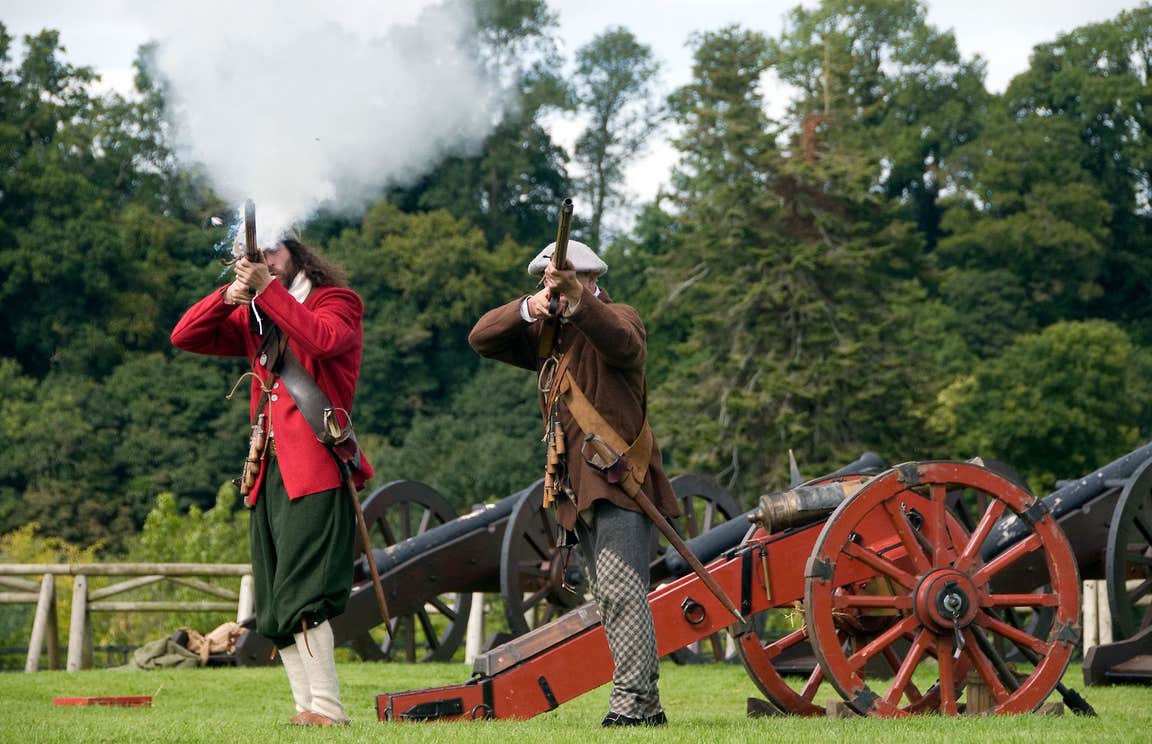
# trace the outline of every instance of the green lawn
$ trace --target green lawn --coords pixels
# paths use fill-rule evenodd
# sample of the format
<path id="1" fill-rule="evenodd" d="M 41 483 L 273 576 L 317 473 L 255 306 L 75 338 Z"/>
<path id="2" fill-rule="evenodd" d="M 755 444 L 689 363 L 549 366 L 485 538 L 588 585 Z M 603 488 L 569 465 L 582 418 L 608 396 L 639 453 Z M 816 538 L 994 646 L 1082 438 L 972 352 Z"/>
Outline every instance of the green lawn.
<path id="1" fill-rule="evenodd" d="M 597 726 L 607 706 L 607 686 L 525 722 L 413 723 L 379 723 L 374 712 L 376 694 L 465 682 L 470 670 L 462 664 L 343 663 L 339 666 L 345 702 L 354 720 L 346 729 L 320 731 L 286 725 L 293 711 L 285 677 L 279 668 L 203 669 L 136 672 L 105 670 L 79 672 L 8 673 L 0 675 L 0 742 L 24 744 L 35 742 L 210 742 L 313 741 L 462 742 L 564 741 L 574 737 L 604 741 L 743 742 L 868 742 L 928 744 L 1030 742 L 1148 742 L 1152 736 L 1152 687 L 1084 688 L 1079 665 L 1070 668 L 1064 682 L 1082 692 L 1099 714 L 1098 719 L 1075 716 L 1012 716 L 947 719 L 928 715 L 911 720 L 747 718 L 746 699 L 759 693 L 740 665 L 677 666 L 665 660 L 661 669 L 662 699 L 671 723 L 664 729 L 605 731 Z M 152 708 L 54 707 L 54 696 L 154 695 Z"/>

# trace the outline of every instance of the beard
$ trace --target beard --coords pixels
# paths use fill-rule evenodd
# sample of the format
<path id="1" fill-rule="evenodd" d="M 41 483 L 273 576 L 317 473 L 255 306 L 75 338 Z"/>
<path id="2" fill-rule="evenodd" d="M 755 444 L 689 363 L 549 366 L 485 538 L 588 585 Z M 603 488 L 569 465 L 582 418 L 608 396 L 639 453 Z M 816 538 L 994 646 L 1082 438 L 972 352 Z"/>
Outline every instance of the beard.
<path id="1" fill-rule="evenodd" d="M 287 272 L 282 274 L 281 274 L 276 277 L 283 287 L 287 289 L 291 287 L 299 271 L 294 268 Z"/>

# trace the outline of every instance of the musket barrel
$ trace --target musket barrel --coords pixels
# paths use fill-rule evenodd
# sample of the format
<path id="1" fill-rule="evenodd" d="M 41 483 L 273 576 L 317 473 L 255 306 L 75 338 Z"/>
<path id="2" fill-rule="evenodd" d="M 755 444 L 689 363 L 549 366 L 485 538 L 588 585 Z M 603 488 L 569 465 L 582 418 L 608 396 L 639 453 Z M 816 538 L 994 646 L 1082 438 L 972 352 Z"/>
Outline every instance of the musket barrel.
<path id="1" fill-rule="evenodd" d="M 255 205 L 253 199 L 247 199 L 244 206 L 245 236 L 246 246 L 245 244 L 246 257 L 249 261 L 258 262 L 262 261 L 262 256 L 257 244 L 255 217 Z"/>
<path id="2" fill-rule="evenodd" d="M 562 269 L 567 261 L 567 251 L 571 224 L 574 207 L 572 198 L 565 198 L 561 204 L 557 235 L 551 263 L 558 269 Z M 549 312 L 554 315 L 558 312 L 559 302 L 559 297 L 550 297 Z"/>

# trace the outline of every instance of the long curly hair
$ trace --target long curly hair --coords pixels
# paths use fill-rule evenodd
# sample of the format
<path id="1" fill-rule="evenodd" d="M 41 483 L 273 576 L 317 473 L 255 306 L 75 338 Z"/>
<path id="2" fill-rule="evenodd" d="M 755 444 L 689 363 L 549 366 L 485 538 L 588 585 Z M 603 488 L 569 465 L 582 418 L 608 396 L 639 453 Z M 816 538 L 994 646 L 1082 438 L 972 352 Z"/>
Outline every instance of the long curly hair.
<path id="1" fill-rule="evenodd" d="M 349 286 L 347 273 L 344 269 L 322 257 L 313 249 L 292 238 L 280 239 L 279 244 L 287 248 L 298 271 L 302 271 L 315 287 L 329 286 L 346 288 Z"/>

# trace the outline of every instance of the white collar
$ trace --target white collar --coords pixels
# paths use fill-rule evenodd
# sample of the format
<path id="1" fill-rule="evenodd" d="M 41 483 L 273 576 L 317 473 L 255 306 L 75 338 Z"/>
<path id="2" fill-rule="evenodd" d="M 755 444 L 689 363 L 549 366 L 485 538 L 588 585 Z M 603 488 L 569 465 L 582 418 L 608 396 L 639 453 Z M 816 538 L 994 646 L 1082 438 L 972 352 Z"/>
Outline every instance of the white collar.
<path id="1" fill-rule="evenodd" d="M 307 277 L 303 271 L 298 271 L 291 285 L 288 289 L 289 293 L 301 304 L 305 301 L 312 289 L 312 283 Z"/>

